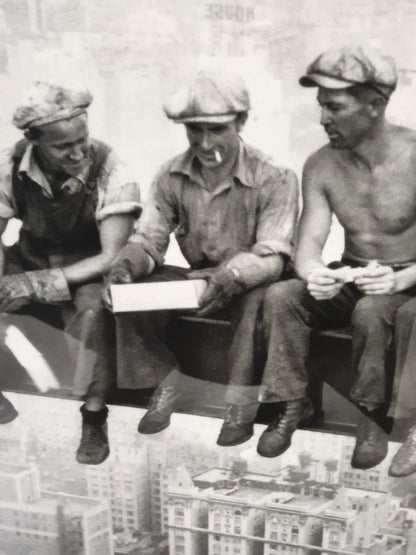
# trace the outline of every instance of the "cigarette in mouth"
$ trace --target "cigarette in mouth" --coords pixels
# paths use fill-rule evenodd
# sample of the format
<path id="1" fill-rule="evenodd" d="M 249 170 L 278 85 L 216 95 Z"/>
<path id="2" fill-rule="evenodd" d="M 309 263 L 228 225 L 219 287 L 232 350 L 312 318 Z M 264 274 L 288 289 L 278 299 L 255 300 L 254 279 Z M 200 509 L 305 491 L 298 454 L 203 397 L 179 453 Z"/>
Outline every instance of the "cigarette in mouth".
<path id="1" fill-rule="evenodd" d="M 218 163 L 221 163 L 222 162 L 222 158 L 220 152 L 217 150 L 214 151 L 215 155 L 215 158 Z"/>

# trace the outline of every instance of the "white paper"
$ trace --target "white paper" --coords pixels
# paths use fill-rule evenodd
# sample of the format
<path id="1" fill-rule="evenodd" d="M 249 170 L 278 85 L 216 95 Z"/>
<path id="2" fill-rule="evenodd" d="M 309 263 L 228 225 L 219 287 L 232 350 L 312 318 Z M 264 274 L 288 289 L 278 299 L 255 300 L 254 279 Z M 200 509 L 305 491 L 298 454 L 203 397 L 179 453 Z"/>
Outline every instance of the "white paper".
<path id="1" fill-rule="evenodd" d="M 119 312 L 144 311 L 178 309 L 195 309 L 199 307 L 199 300 L 206 287 L 206 281 L 201 279 L 190 280 L 163 282 L 157 282 L 116 285 L 111 285 L 111 292 L 113 311 Z"/>

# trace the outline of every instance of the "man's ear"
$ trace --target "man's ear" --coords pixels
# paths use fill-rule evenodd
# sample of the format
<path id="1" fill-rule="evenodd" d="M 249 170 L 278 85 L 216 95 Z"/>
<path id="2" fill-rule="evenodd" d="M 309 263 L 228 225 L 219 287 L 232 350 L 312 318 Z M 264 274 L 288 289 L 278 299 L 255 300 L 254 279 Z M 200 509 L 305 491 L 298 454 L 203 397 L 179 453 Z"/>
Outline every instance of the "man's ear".
<path id="1" fill-rule="evenodd" d="M 384 98 L 380 96 L 375 96 L 369 103 L 370 111 L 370 115 L 373 117 L 377 117 L 383 114 L 386 107 L 387 102 Z"/>
<path id="2" fill-rule="evenodd" d="M 240 132 L 243 128 L 248 118 L 248 113 L 246 112 L 242 112 L 238 114 L 235 121 L 236 121 L 237 131 Z"/>
<path id="3" fill-rule="evenodd" d="M 38 142 L 35 138 L 34 140 L 33 134 L 30 129 L 26 129 L 24 132 L 24 136 L 27 140 L 33 144 L 37 144 Z"/>

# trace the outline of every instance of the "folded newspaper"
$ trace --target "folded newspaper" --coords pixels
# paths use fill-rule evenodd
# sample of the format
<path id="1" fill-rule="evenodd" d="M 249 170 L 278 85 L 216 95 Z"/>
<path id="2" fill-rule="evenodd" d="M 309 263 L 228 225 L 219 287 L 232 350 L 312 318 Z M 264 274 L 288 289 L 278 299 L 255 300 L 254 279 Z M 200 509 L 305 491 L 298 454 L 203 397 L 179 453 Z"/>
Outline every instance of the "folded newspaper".
<path id="1" fill-rule="evenodd" d="M 156 282 L 113 285 L 110 286 L 113 310 L 115 313 L 122 312 L 164 310 L 185 309 L 195 309 L 199 308 L 199 300 L 205 289 L 207 282 L 201 279 L 189 280 L 162 282 Z"/>

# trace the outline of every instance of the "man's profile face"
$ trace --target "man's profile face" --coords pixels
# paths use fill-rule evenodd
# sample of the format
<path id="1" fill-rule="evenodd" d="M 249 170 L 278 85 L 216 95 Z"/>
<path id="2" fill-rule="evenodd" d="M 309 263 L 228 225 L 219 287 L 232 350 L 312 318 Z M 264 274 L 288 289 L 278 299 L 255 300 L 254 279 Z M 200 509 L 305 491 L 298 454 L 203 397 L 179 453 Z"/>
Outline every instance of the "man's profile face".
<path id="1" fill-rule="evenodd" d="M 185 125 L 188 139 L 190 147 L 202 166 L 208 169 L 213 169 L 218 168 L 225 164 L 236 156 L 239 148 L 239 132 L 242 126 L 237 120 L 225 123 L 190 123 Z"/>
<path id="2" fill-rule="evenodd" d="M 80 173 L 85 166 L 88 158 L 88 152 L 89 142 L 87 117 L 85 113 L 72 118 L 52 123 L 42 126 L 40 135 L 38 139 L 32 141 L 36 146 L 37 152 L 46 168 L 55 172 L 64 172 L 70 175 L 76 175 Z"/>
<path id="3" fill-rule="evenodd" d="M 364 102 L 347 93 L 345 89 L 327 89 L 320 86 L 317 98 L 318 102 L 321 107 L 321 124 L 324 128 L 328 136 L 331 146 L 335 148 L 353 148 L 359 144 L 368 137 L 375 120 L 370 115 L 370 106 L 368 102 Z"/>

